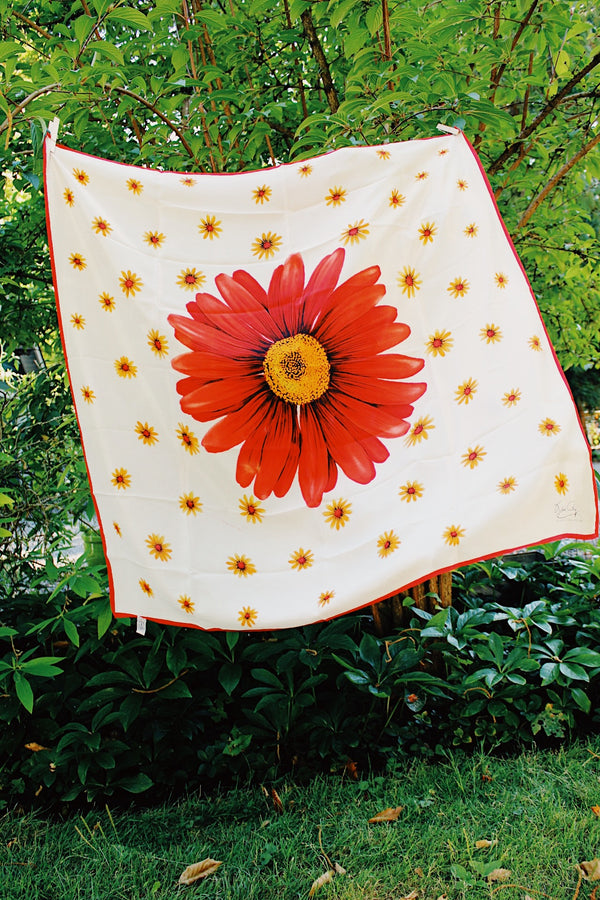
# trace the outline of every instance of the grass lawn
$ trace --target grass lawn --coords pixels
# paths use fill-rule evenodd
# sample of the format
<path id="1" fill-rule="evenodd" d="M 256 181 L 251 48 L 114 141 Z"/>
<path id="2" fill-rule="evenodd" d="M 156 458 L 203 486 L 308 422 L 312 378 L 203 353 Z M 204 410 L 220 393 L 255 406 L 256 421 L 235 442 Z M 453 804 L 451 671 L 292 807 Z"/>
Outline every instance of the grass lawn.
<path id="1" fill-rule="evenodd" d="M 161 900 L 165 898 L 210 898 L 214 900 L 277 900 L 308 897 L 312 883 L 336 863 L 346 870 L 315 891 L 316 900 L 400 900 L 410 895 L 416 900 L 497 898 L 503 900 L 545 897 L 591 899 L 595 883 L 581 882 L 575 865 L 600 855 L 600 820 L 591 807 L 600 806 L 600 742 L 599 738 L 555 752 L 535 751 L 504 760 L 479 754 L 469 758 L 451 752 L 441 763 L 414 761 L 388 775 L 320 778 L 303 787 L 290 782 L 275 785 L 284 809 L 280 812 L 259 786 L 188 799 L 152 809 L 98 810 L 56 821 L 39 813 L 6 812 L 0 820 L 0 899 L 7 900 Z M 188 887 L 177 882 L 185 867 L 209 857 L 223 862 L 216 872 Z M 385 808 L 404 807 L 395 822 L 371 824 L 367 821 Z M 493 869 L 511 870 L 504 880 L 486 880 Z M 476 846 L 478 841 L 491 842 L 491 846 Z"/>

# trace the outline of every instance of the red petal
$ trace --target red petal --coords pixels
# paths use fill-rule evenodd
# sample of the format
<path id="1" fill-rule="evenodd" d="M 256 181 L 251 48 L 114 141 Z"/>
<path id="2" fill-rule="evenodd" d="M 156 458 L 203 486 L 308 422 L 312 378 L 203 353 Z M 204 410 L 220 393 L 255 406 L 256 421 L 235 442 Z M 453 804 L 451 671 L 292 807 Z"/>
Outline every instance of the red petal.
<path id="1" fill-rule="evenodd" d="M 387 311 L 394 308 L 388 307 L 377 307 L 368 317 L 364 317 L 355 323 L 356 327 L 347 329 L 345 335 L 335 335 L 328 343 L 327 349 L 331 355 L 335 354 L 346 358 L 354 356 L 363 357 L 367 355 L 374 355 L 395 346 L 406 338 L 408 326 L 401 323 L 395 323 L 391 320 Z M 362 321 L 367 318 L 368 322 Z"/>
<path id="2" fill-rule="evenodd" d="M 328 461 L 328 472 L 327 481 L 325 486 L 324 493 L 331 491 L 335 486 L 337 482 L 338 472 L 337 466 L 331 456 L 329 456 Z"/>
<path id="3" fill-rule="evenodd" d="M 370 312 L 384 295 L 386 290 L 384 285 L 375 285 L 359 290 L 350 287 L 341 294 L 341 288 L 336 289 L 327 303 L 327 308 L 318 319 L 313 332 L 319 341 L 325 341 L 355 322 L 357 318 L 361 317 Z M 352 283 L 351 279 L 341 287 L 345 288 Z M 337 294 L 336 305 L 332 302 Z"/>
<path id="4" fill-rule="evenodd" d="M 232 277 L 234 281 L 240 285 L 251 294 L 266 308 L 268 305 L 266 292 L 256 279 L 244 270 L 235 270 Z"/>
<path id="5" fill-rule="evenodd" d="M 281 330 L 277 328 L 272 316 L 267 312 L 262 304 L 247 290 L 234 279 L 224 274 L 220 274 L 215 279 L 218 289 L 231 310 L 246 326 L 263 335 L 270 341 L 278 340 L 282 335 Z"/>
<path id="6" fill-rule="evenodd" d="M 321 408 L 320 423 L 326 440 L 329 453 L 344 472 L 348 478 L 358 483 L 365 484 L 371 481 L 375 475 L 375 467 L 362 444 L 356 440 L 343 424 L 325 408 Z"/>
<path id="7" fill-rule="evenodd" d="M 252 397 L 258 395 L 261 391 L 263 398 L 268 390 L 262 377 L 252 376 L 247 376 L 240 378 L 229 378 L 208 383 L 184 396 L 180 402 L 182 411 L 192 416 L 199 421 L 208 421 L 236 411 L 244 406 Z"/>
<path id="8" fill-rule="evenodd" d="M 312 408 L 307 404 L 300 407 L 300 430 L 301 436 L 299 465 L 298 469 L 300 489 L 308 507 L 317 507 L 321 502 L 323 493 L 327 483 L 329 471 L 328 454 L 327 449 L 319 423 Z"/>
<path id="9" fill-rule="evenodd" d="M 358 424 L 367 434 L 385 437 L 396 437 L 405 434 L 409 427 L 408 423 L 381 408 L 339 394 L 330 397 L 330 403 L 336 412 L 336 416 L 342 421 L 348 420 Z"/>
<path id="10" fill-rule="evenodd" d="M 304 286 L 304 265 L 300 254 L 292 254 L 283 264 L 275 269 L 269 287 L 268 295 L 269 311 L 286 335 L 294 335 L 300 330 L 301 312 L 300 307 Z"/>
<path id="11" fill-rule="evenodd" d="M 284 467 L 275 485 L 274 490 L 275 495 L 279 497 L 285 496 L 290 488 L 297 470 L 300 450 L 300 437 L 296 419 L 294 414 L 293 423 L 292 436 L 288 454 Z"/>
<path id="12" fill-rule="evenodd" d="M 350 357 L 336 363 L 335 368 L 336 373 L 360 375 L 370 375 L 376 378 L 395 379 L 406 378 L 421 371 L 424 366 L 424 360 L 398 354 L 382 354 L 377 356 L 358 358 Z"/>
<path id="13" fill-rule="evenodd" d="M 259 498 L 264 499 L 273 491 L 284 469 L 292 447 L 292 419 L 296 409 L 283 402 L 280 402 L 272 420 L 263 448 L 254 486 L 255 493 Z"/>
<path id="14" fill-rule="evenodd" d="M 414 399 L 414 392 L 411 384 L 404 382 L 395 382 L 363 376 L 356 376 L 348 374 L 340 375 L 336 372 L 335 376 L 331 381 L 330 390 L 339 391 L 353 398 L 377 405 L 395 405 L 407 403 Z"/>
<path id="15" fill-rule="evenodd" d="M 311 329 L 322 307 L 335 288 L 344 262 L 345 252 L 344 248 L 339 248 L 323 259 L 314 270 L 304 292 L 304 305 L 302 317 L 302 324 L 304 328 Z"/>
<path id="16" fill-rule="evenodd" d="M 245 440 L 252 434 L 257 420 L 262 421 L 267 420 L 270 409 L 270 405 L 264 396 L 252 397 L 245 406 L 237 411 L 226 416 L 208 430 L 201 442 L 203 447 L 209 452 L 220 452 L 228 450 Z"/>
<path id="17" fill-rule="evenodd" d="M 389 451 L 381 441 L 377 437 L 371 436 L 373 437 L 364 438 L 361 442 L 365 448 L 370 457 L 374 462 L 381 463 L 385 461 L 389 456 Z"/>
<path id="18" fill-rule="evenodd" d="M 201 383 L 227 377 L 256 374 L 258 370 L 258 364 L 253 360 L 246 360 L 234 359 L 224 356 L 199 351 L 191 353 L 186 353 L 172 359 L 171 364 L 176 371 L 193 376 Z"/>
<path id="19" fill-rule="evenodd" d="M 174 329 L 176 339 L 192 350 L 215 352 L 224 356 L 235 357 L 239 356 L 246 357 L 253 355 L 259 356 L 267 346 L 261 347 L 255 336 L 250 331 L 246 334 L 244 340 L 240 340 L 221 330 L 194 320 L 176 315 L 168 315 L 168 320 Z"/>
<path id="20" fill-rule="evenodd" d="M 263 446 L 267 436 L 267 429 L 264 423 L 249 436 L 241 447 L 238 457 L 236 469 L 236 481 L 243 487 L 248 487 L 257 473 L 260 465 Z M 262 496 L 258 499 L 264 499 Z"/>

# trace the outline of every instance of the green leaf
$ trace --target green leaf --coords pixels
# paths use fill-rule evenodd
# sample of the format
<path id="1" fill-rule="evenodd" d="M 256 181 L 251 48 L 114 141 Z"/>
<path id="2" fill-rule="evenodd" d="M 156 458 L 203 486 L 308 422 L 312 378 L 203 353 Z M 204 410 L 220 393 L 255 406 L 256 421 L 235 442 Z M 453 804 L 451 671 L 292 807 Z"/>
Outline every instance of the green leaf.
<path id="1" fill-rule="evenodd" d="M 94 41 L 92 47 L 94 52 L 107 57 L 121 66 L 124 65 L 124 59 L 122 51 L 111 42 L 101 40 L 103 41 Z"/>
<path id="2" fill-rule="evenodd" d="M 34 699 L 33 691 L 27 679 L 19 672 L 15 671 L 13 677 L 16 693 L 19 700 L 29 713 L 32 713 L 33 709 Z"/>
<path id="3" fill-rule="evenodd" d="M 587 714 L 589 714 L 591 709 L 591 700 L 581 688 L 571 688 L 570 692 L 572 697 L 581 710 Z"/>
<path id="4" fill-rule="evenodd" d="M 22 663 L 22 668 L 28 675 L 32 675 L 46 677 L 62 674 L 63 670 L 54 663 L 63 659 L 62 657 L 40 657 L 28 660 Z"/>
<path id="5" fill-rule="evenodd" d="M 112 610 L 109 602 L 106 602 L 97 617 L 97 633 L 98 639 L 102 638 L 112 624 L 113 618 Z"/>
<path id="6" fill-rule="evenodd" d="M 77 627 L 73 621 L 65 617 L 63 620 L 63 627 L 66 635 L 69 640 L 78 648 L 80 643 Z"/>
<path id="7" fill-rule="evenodd" d="M 251 674 L 256 680 L 275 688 L 282 690 L 284 686 L 281 680 L 271 671 L 261 668 L 251 669 Z"/>
<path id="8" fill-rule="evenodd" d="M 563 661 L 559 665 L 560 672 L 568 678 L 578 680 L 589 681 L 589 675 L 582 666 L 572 663 L 568 663 Z"/>
<path id="9" fill-rule="evenodd" d="M 242 667 L 237 663 L 225 662 L 219 670 L 218 677 L 219 682 L 229 696 L 230 696 L 238 685 L 242 675 Z"/>
<path id="10" fill-rule="evenodd" d="M 133 27 L 137 29 L 153 32 L 154 30 L 148 18 L 139 10 L 130 8 L 118 7 L 110 12 L 106 18 L 106 21 L 113 21 Z"/>

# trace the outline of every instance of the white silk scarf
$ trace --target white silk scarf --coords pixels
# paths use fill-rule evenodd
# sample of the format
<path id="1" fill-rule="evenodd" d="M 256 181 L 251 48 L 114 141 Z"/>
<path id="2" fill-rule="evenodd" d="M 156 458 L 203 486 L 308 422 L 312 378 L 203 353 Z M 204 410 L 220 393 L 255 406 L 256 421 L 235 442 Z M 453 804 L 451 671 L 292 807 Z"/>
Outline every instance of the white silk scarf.
<path id="1" fill-rule="evenodd" d="M 302 162 L 237 174 L 176 174 L 109 162 L 45 141 L 45 180 L 49 235 L 63 344 L 109 571 L 113 612 L 206 629 L 270 629 L 301 625 L 365 606 L 440 572 L 520 547 L 566 536 L 596 536 L 597 509 L 590 453 L 571 397 L 525 276 L 474 150 L 461 133 L 422 140 L 340 150 Z"/>

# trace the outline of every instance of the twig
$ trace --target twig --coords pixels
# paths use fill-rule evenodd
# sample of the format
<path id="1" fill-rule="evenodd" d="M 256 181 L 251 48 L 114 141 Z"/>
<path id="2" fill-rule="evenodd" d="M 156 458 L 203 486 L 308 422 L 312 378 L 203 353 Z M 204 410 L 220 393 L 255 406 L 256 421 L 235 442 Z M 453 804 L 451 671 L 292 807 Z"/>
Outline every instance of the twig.
<path id="1" fill-rule="evenodd" d="M 21 101 L 12 111 L 12 118 L 20 113 L 27 105 L 38 97 L 55 90 L 61 90 L 61 86 L 60 83 L 54 83 L 52 84 L 34 91 Z M 0 123 L 0 133 L 1 133 L 11 126 L 11 120 L 7 115 L 7 117 L 1 125 Z"/>
<path id="2" fill-rule="evenodd" d="M 331 113 L 336 113 L 340 105 L 337 93 L 332 78 L 330 69 L 321 44 L 311 15 L 310 8 L 306 8 L 301 14 L 301 19 L 305 33 L 310 43 L 313 54 L 318 66 L 321 80 L 328 102 Z"/>
<path id="3" fill-rule="evenodd" d="M 187 141 L 181 132 L 173 122 L 150 102 L 144 98 L 124 87 L 114 85 L 109 87 L 109 91 L 114 91 L 130 97 L 143 105 L 149 109 L 163 121 L 177 136 L 180 140 L 184 148 L 190 157 L 196 161 L 195 154 Z"/>
<path id="4" fill-rule="evenodd" d="M 158 688 L 145 690 L 144 689 L 132 688 L 132 692 L 143 694 L 153 694 L 161 691 L 165 689 L 174 683 L 190 671 L 186 669 L 177 676 L 172 679 L 165 684 Z"/>

